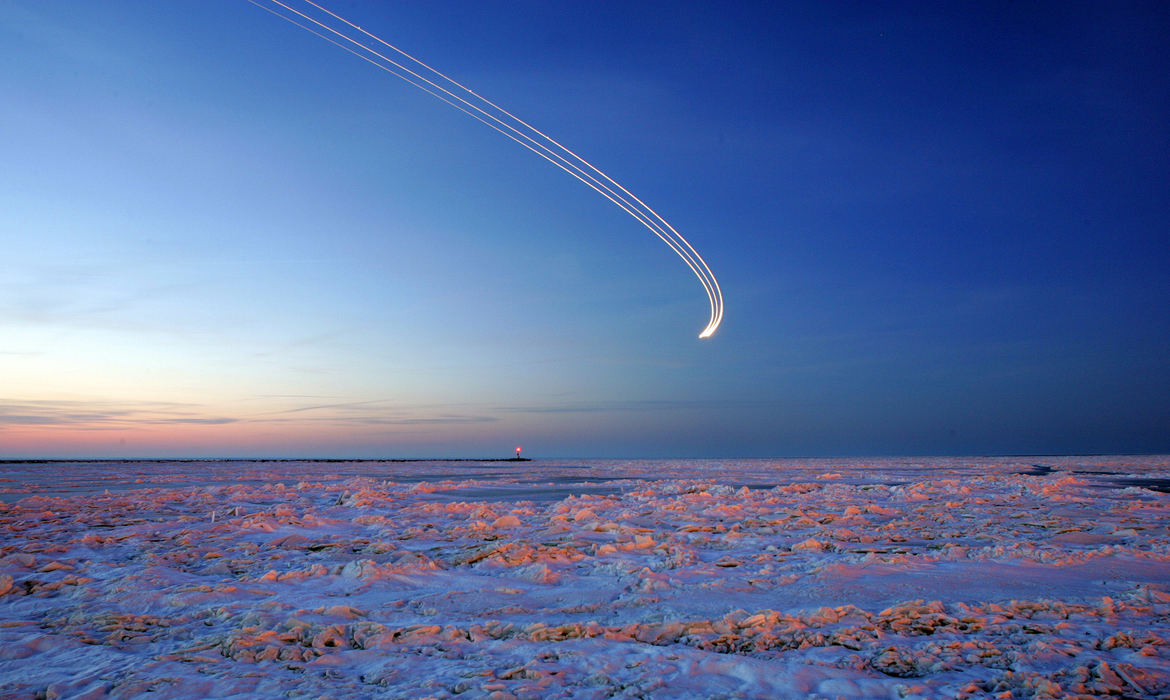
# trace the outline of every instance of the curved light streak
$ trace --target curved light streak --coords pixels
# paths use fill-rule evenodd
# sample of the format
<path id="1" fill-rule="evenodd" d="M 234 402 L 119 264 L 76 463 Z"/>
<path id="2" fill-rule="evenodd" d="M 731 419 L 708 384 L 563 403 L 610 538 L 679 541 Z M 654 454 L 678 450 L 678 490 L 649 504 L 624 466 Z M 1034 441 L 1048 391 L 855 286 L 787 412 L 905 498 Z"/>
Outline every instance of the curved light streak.
<path id="1" fill-rule="evenodd" d="M 362 28 L 309 0 L 302 0 L 303 11 L 281 0 L 247 0 L 253 4 L 341 48 L 413 85 L 511 139 L 560 168 L 612 202 L 651 231 L 674 251 L 698 278 L 708 298 L 710 315 L 707 325 L 698 336 L 709 338 L 721 324 L 723 316 L 723 301 L 720 286 L 706 262 L 686 239 L 655 211 L 599 169 L 551 137 L 465 86 Z M 398 61 L 368 45 L 363 36 L 398 55 Z"/>

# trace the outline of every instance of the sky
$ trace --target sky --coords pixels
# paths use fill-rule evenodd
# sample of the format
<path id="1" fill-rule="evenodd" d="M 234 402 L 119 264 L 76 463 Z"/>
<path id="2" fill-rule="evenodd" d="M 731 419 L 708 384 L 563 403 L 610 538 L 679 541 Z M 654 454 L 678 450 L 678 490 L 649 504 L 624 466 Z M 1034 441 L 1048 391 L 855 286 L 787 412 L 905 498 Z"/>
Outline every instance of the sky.
<path id="1" fill-rule="evenodd" d="M 706 259 L 723 290 L 726 317 L 714 338 L 697 339 L 708 318 L 704 290 L 678 256 L 619 208 L 528 151 L 438 100 L 243 0 L 0 2 L 0 457 L 506 457 L 519 444 L 530 457 L 742 457 L 1170 452 L 1170 235 L 1170 59 L 1167 3 L 893 3 L 340 1 L 326 6 L 465 84 L 583 155 L 665 217 Z"/>

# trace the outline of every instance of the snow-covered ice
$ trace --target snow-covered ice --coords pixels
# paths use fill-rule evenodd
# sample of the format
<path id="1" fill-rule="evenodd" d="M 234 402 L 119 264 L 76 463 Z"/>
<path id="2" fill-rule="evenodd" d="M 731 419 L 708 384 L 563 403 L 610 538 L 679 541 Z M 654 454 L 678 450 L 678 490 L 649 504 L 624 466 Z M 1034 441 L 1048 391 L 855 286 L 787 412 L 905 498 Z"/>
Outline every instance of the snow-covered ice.
<path id="1" fill-rule="evenodd" d="M 229 696 L 546 698 L 661 697 L 1166 697 L 1170 690 L 1170 457 L 1104 458 L 502 462 L 104 462 L 0 464 L 0 694 L 16 697 L 225 697 Z"/>

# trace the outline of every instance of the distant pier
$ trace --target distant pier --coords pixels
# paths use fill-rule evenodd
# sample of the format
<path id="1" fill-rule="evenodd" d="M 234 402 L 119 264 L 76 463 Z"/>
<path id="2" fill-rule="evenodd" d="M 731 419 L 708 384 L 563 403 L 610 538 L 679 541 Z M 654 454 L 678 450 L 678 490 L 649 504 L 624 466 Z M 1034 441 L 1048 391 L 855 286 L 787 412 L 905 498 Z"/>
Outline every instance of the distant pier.
<path id="1" fill-rule="evenodd" d="M 434 462 L 438 463 L 463 462 L 529 462 L 533 459 L 515 456 L 506 458 L 337 458 L 152 458 L 48 459 L 0 459 L 0 464 L 45 464 L 86 463 L 195 463 L 206 462 L 273 463 L 415 463 Z"/>

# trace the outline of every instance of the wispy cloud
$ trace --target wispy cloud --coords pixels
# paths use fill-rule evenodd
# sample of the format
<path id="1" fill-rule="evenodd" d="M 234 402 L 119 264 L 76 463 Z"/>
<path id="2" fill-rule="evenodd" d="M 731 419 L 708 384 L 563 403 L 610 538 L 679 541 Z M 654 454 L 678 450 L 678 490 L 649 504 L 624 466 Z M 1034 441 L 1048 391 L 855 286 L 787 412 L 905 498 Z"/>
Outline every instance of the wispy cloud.
<path id="1" fill-rule="evenodd" d="M 385 402 L 373 400 L 366 401 L 330 403 L 320 404 L 313 404 L 286 409 L 276 412 L 278 414 L 285 414 L 309 412 L 324 411 L 356 411 L 379 410 L 385 406 Z"/>
<path id="2" fill-rule="evenodd" d="M 285 422 L 289 423 L 300 422 L 322 422 L 365 425 L 372 426 L 399 426 L 422 425 L 487 423 L 499 421 L 499 417 L 480 415 L 437 416 L 427 417 L 407 417 L 351 416 L 323 416 L 306 419 L 302 418 L 274 419 L 259 419 L 254 422 Z"/>
<path id="3" fill-rule="evenodd" d="M 154 419 L 139 421 L 152 424 L 202 424 L 213 425 L 226 424 L 240 422 L 240 419 L 228 417 L 212 417 L 210 418 L 176 418 Z"/>
<path id="4" fill-rule="evenodd" d="M 88 285 L 74 279 L 71 284 L 49 285 L 41 281 L 36 284 L 17 285 L 12 283 L 5 285 L 5 298 L 0 304 L 0 322 L 19 325 L 80 327 L 124 331 L 156 331 L 152 324 L 137 317 L 144 304 L 175 296 L 181 292 L 194 287 L 190 284 L 168 284 L 129 289 L 112 286 Z"/>
<path id="5" fill-rule="evenodd" d="M 684 400 L 660 399 L 609 401 L 570 401 L 559 399 L 555 401 L 514 405 L 457 403 L 405 406 L 391 400 L 319 401 L 326 397 L 285 395 L 283 399 L 318 399 L 267 411 L 226 411 L 201 404 L 157 401 L 49 400 L 17 400 L 0 398 L 0 428 L 41 427 L 46 429 L 103 430 L 129 430 L 138 427 L 166 425 L 215 425 L 238 424 L 281 426 L 315 426 L 333 428 L 379 428 L 487 424 L 499 422 L 519 414 L 576 414 L 680 412 L 767 406 L 767 402 L 747 400 Z"/>
<path id="6" fill-rule="evenodd" d="M 225 415 L 200 404 L 152 401 L 57 400 L 21 400 L 0 398 L 0 431 L 7 427 L 41 427 L 46 429 L 103 430 L 126 430 L 144 426 L 179 425 L 263 424 L 353 426 L 414 426 L 488 423 L 498 421 L 498 417 L 486 411 L 449 410 L 452 407 L 406 408 L 377 400 L 328 403 L 315 403 L 264 413 L 248 415 Z"/>
<path id="7" fill-rule="evenodd" d="M 173 402 L 142 401 L 118 402 L 95 400 L 16 400 L 0 398 L 0 430 L 5 426 L 29 426 L 62 427 L 91 430 L 125 429 L 140 425 L 194 424 L 224 424 L 240 421 L 234 417 L 206 415 L 199 405 Z"/>
<path id="8" fill-rule="evenodd" d="M 253 422 L 280 423 L 307 422 L 375 426 L 397 426 L 484 423 L 500 420 L 495 416 L 479 411 L 452 411 L 450 406 L 412 407 L 408 409 L 385 400 L 365 400 L 361 401 L 323 403 L 311 403 L 284 409 L 253 418 Z"/>
<path id="9" fill-rule="evenodd" d="M 531 413 L 535 414 L 568 413 L 651 412 L 706 409 L 713 408 L 754 405 L 765 405 L 769 402 L 746 400 L 727 399 L 719 400 L 680 400 L 663 399 L 659 400 L 582 401 L 576 402 L 551 403 L 546 405 L 499 406 L 496 410 L 509 413 Z"/>

